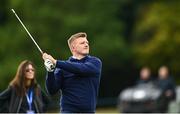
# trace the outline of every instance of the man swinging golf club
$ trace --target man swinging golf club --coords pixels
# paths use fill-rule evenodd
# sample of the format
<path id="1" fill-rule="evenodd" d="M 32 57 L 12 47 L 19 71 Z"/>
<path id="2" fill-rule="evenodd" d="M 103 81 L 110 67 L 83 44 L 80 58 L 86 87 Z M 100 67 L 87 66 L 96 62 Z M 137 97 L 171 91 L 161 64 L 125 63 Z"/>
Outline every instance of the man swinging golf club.
<path id="1" fill-rule="evenodd" d="M 101 60 L 99 58 L 95 57 L 89 55 L 89 43 L 87 39 L 87 34 L 82 32 L 72 35 L 68 40 L 68 44 L 70 49 L 72 53 L 72 56 L 67 60 L 66 61 L 54 59 L 52 56 L 42 51 L 26 28 L 13 9 L 12 10 L 13 12 L 24 28 L 37 47 L 41 53 L 44 60 L 44 64 L 46 68 L 47 72 L 46 81 L 46 86 L 47 90 L 51 95 L 55 94 L 59 91 L 61 91 L 62 95 L 61 96 L 60 106 L 62 114 L 63 113 L 79 113 L 77 112 L 86 113 L 95 113 L 96 105 L 101 74 L 102 64 Z"/>
<path id="2" fill-rule="evenodd" d="M 60 104 L 62 114 L 63 113 L 95 113 L 96 105 L 97 98 L 100 81 L 102 64 L 100 60 L 96 57 L 90 56 L 89 53 L 89 44 L 88 42 L 86 33 L 81 32 L 73 35 L 69 38 L 68 43 L 70 49 L 72 53 L 72 56 L 67 60 L 66 61 L 54 59 L 51 55 L 50 55 L 44 52 L 42 57 L 44 60 L 48 59 L 56 66 L 55 71 L 49 71 L 47 72 L 46 83 L 46 87 L 49 93 L 52 95 L 56 93 L 60 90 L 62 92 Z"/>

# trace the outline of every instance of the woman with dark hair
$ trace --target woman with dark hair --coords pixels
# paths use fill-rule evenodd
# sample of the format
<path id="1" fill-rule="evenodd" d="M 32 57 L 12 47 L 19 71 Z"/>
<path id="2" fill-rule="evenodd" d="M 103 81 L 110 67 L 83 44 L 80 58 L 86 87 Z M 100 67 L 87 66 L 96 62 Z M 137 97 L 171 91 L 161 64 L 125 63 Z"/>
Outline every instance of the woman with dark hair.
<path id="1" fill-rule="evenodd" d="M 20 113 L 40 113 L 45 112 L 46 107 L 49 101 L 48 97 L 43 93 L 41 89 L 36 80 L 36 73 L 34 64 L 31 61 L 25 60 L 21 62 L 17 70 L 16 74 L 14 78 L 10 83 L 7 89 L 1 93 L 0 94 L 0 112 Z"/>

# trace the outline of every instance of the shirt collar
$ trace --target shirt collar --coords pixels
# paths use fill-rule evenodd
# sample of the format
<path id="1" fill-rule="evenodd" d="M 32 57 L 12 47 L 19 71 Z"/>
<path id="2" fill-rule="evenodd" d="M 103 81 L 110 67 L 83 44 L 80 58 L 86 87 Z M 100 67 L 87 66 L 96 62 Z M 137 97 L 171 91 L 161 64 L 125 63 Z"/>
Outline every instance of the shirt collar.
<path id="1" fill-rule="evenodd" d="M 72 56 L 68 59 L 71 61 L 82 61 L 86 59 L 89 55 L 86 55 L 85 57 L 79 60 L 74 56 Z"/>

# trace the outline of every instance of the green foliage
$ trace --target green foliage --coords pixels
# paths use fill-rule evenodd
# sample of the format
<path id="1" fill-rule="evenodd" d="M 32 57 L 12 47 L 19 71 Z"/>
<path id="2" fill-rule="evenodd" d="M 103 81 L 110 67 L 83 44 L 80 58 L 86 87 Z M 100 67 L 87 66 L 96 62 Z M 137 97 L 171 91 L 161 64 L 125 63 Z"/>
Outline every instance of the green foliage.
<path id="1" fill-rule="evenodd" d="M 119 2 L 115 0 L 110 1 L 108 0 L 94 0 L 96 1 L 89 0 L 85 1 L 81 0 L 68 0 L 64 1 L 56 0 L 48 0 L 44 1 L 40 0 L 33 0 L 29 1 L 19 0 L 3 0 L 6 4 L 5 12 L 7 17 L 7 20 L 4 26 L 0 26 L 0 35 L 1 39 L 0 52 L 1 57 L 0 76 L 0 80 L 5 80 L 0 86 L 3 90 L 16 73 L 16 69 L 21 61 L 25 59 L 31 60 L 36 64 L 38 73 L 37 77 L 39 82 L 43 85 L 45 80 L 45 71 L 41 57 L 41 56 L 37 49 L 27 34 L 13 14 L 9 9 L 14 8 L 16 12 L 24 23 L 30 32 L 42 49 L 48 53 L 52 54 L 55 58 L 62 59 L 67 59 L 71 54 L 68 48 L 67 39 L 74 33 L 82 31 L 87 32 L 91 47 L 91 54 L 95 55 L 99 57 L 103 60 L 105 67 L 109 65 L 114 66 L 111 68 L 115 68 L 120 62 L 124 62 L 127 60 L 128 54 L 126 43 L 124 42 L 122 34 L 123 32 L 123 25 L 121 21 L 119 21 L 117 17 L 119 8 L 118 5 Z M 118 59 L 119 61 L 113 63 L 109 58 Z"/>
<path id="2" fill-rule="evenodd" d="M 135 29 L 134 30 L 134 52 L 136 59 L 137 64 L 140 66 L 146 65 L 150 66 L 154 69 L 153 70 L 157 69 L 162 65 L 168 65 L 171 69 L 174 74 L 179 74 L 180 68 L 179 62 L 180 54 L 179 55 L 178 50 L 180 47 L 180 38 L 179 40 L 180 34 L 180 25 L 179 18 L 180 20 L 180 15 L 179 10 L 180 12 L 180 6 L 179 8 L 180 2 L 175 1 L 177 2 L 156 2 L 149 4 L 146 6 L 142 6 L 140 7 L 138 13 L 137 11 L 138 18 Z"/>

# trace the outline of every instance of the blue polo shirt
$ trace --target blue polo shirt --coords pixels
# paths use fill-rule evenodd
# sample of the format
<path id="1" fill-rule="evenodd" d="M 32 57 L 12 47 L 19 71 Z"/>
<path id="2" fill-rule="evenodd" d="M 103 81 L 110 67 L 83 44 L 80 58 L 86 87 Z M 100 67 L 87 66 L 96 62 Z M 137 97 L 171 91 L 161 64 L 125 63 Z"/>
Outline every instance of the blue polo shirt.
<path id="1" fill-rule="evenodd" d="M 56 64 L 56 68 L 54 72 L 49 72 L 47 73 L 46 82 L 46 87 L 48 92 L 52 95 L 56 93 L 57 93 L 60 89 L 62 94 L 61 97 L 60 102 L 61 112 L 70 112 L 68 113 L 75 112 L 95 112 L 99 86 L 100 82 L 102 63 L 100 59 L 89 55 L 79 60 L 72 57 L 71 57 L 66 61 L 58 60 Z"/>

